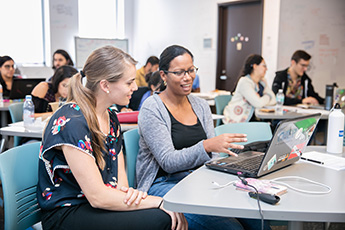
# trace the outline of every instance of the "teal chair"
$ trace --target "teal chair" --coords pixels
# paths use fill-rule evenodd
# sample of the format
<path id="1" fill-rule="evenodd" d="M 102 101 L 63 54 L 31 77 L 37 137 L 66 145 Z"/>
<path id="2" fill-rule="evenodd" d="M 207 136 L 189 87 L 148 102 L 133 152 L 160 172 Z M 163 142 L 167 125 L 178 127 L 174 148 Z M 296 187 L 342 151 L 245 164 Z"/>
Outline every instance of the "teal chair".
<path id="1" fill-rule="evenodd" d="M 24 102 L 19 102 L 17 103 L 16 103 L 9 105 L 9 112 L 13 123 L 16 122 L 23 121 L 23 106 Z M 19 146 L 21 142 L 22 138 L 23 137 L 14 136 L 14 146 Z"/>
<path id="2" fill-rule="evenodd" d="M 221 115 L 223 115 L 223 111 L 226 105 L 228 104 L 232 97 L 231 95 L 219 95 L 214 98 L 215 102 L 216 114 Z M 218 126 L 222 124 L 222 120 L 220 119 L 219 118 L 216 122 L 216 126 Z"/>
<path id="3" fill-rule="evenodd" d="M 39 156 L 40 142 L 36 142 L 12 148 L 0 154 L 0 175 L 2 184 L 4 201 L 4 230 L 24 230 L 41 221 L 41 211 L 38 205 L 36 194 L 36 190 L 38 179 L 38 168 Z"/>
<path id="4" fill-rule="evenodd" d="M 242 133 L 247 134 L 247 142 L 243 142 L 237 143 L 235 144 L 246 144 L 251 143 L 257 141 L 263 141 L 270 140 L 272 137 L 272 133 L 271 128 L 269 123 L 265 122 L 245 122 L 243 123 L 231 123 L 225 124 L 215 127 L 215 132 L 216 136 L 226 133 Z M 221 152 L 221 156 L 225 156 L 228 154 L 222 153 Z"/>
<path id="5" fill-rule="evenodd" d="M 125 132 L 123 133 L 124 143 L 125 152 L 126 164 L 126 168 L 128 180 L 128 183 L 130 187 L 136 188 L 136 163 L 137 157 L 139 150 L 139 135 L 138 130 L 137 128 Z"/>
<path id="6" fill-rule="evenodd" d="M 248 141 L 244 143 L 238 143 L 241 144 L 246 144 L 257 141 L 261 141 L 270 140 L 272 137 L 272 133 L 271 128 L 269 123 L 265 122 L 245 122 L 241 123 L 230 123 L 221 125 L 216 127 L 215 130 L 216 136 L 217 136 L 224 133 L 243 133 L 247 134 L 247 139 Z"/>

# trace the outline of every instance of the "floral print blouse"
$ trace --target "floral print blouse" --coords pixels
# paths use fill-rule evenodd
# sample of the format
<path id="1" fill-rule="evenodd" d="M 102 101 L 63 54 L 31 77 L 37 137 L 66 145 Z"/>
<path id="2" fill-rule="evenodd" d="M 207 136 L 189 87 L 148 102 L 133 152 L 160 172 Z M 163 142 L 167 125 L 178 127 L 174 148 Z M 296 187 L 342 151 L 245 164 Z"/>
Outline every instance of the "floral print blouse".
<path id="1" fill-rule="evenodd" d="M 88 202 L 79 185 L 73 175 L 73 173 L 69 167 L 62 151 L 56 148 L 63 145 L 68 145 L 78 149 L 91 157 L 95 159 L 92 147 L 92 136 L 85 118 L 77 104 L 73 103 L 67 103 L 54 113 L 47 125 L 44 134 L 40 151 L 39 159 L 39 177 L 37 189 L 37 196 L 40 207 L 44 210 L 50 210 L 55 208 L 76 205 Z M 110 109 L 108 109 L 110 117 L 110 132 L 106 138 L 105 145 L 106 153 L 103 153 L 105 164 L 104 170 L 100 170 L 103 181 L 108 187 L 116 188 L 117 184 L 118 170 L 118 162 L 117 157 L 121 150 L 122 144 L 122 137 L 119 123 L 116 114 Z"/>

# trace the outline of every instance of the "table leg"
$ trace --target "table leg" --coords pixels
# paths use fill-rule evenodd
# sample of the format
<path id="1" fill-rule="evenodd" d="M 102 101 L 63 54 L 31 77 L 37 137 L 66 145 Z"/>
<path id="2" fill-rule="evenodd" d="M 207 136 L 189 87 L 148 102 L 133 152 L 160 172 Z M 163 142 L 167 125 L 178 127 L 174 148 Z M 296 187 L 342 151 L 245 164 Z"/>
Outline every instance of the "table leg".
<path id="1" fill-rule="evenodd" d="M 289 221 L 288 224 L 288 230 L 303 230 L 303 222 L 293 221 Z"/>

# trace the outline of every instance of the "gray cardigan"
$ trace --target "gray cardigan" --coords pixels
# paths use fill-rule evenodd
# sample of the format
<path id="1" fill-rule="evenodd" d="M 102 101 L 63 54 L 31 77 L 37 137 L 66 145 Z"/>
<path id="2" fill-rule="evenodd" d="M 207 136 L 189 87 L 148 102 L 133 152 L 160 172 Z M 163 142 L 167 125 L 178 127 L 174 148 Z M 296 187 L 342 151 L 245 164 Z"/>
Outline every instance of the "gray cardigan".
<path id="1" fill-rule="evenodd" d="M 136 170 L 137 188 L 142 191 L 148 191 L 152 184 L 156 176 L 160 166 L 168 173 L 173 173 L 190 169 L 201 165 L 210 159 L 209 155 L 205 150 L 203 146 L 203 140 L 190 147 L 179 150 L 176 150 L 173 145 L 171 134 L 171 120 L 168 112 L 162 101 L 158 95 L 155 94 L 151 96 L 144 102 L 139 114 L 138 123 L 140 138 L 139 143 L 140 147 L 136 165 Z M 190 95 L 189 94 L 188 98 L 196 115 L 199 119 L 208 139 L 214 137 L 215 135 L 211 111 L 207 102 L 203 99 Z"/>

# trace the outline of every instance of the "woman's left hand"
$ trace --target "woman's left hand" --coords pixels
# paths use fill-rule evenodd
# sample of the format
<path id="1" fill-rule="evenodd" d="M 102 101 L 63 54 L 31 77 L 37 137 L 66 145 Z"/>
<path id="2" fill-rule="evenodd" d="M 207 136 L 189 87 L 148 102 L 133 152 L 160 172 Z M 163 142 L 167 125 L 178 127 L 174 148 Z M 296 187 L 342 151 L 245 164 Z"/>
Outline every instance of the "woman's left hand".
<path id="1" fill-rule="evenodd" d="M 128 205 L 129 206 L 135 203 L 135 205 L 139 205 L 141 201 L 147 197 L 147 192 L 143 192 L 132 188 L 128 188 L 124 186 L 123 186 L 119 189 L 122 191 L 126 193 L 127 193 L 124 199 L 124 203 Z"/>
<path id="2" fill-rule="evenodd" d="M 204 141 L 204 147 L 207 153 L 208 152 L 221 152 L 226 153 L 230 155 L 237 156 L 237 155 L 229 150 L 229 148 L 243 149 L 242 148 L 244 147 L 241 145 L 233 144 L 233 142 L 245 142 L 247 141 L 246 134 L 234 134 L 227 133 L 205 140 Z"/>

